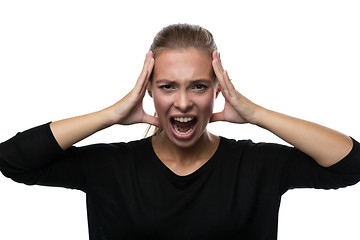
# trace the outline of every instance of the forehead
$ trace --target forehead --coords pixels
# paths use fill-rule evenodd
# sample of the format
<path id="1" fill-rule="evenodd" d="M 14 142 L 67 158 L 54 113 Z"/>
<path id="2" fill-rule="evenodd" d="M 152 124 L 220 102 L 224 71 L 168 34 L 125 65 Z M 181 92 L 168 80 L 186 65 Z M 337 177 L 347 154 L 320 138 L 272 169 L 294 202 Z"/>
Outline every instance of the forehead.
<path id="1" fill-rule="evenodd" d="M 164 50 L 159 53 L 155 58 L 155 63 L 153 71 L 153 80 L 161 79 L 174 80 L 185 80 L 208 79 L 213 79 L 212 59 L 210 55 L 202 51 L 195 49 L 185 49 L 183 50 Z"/>

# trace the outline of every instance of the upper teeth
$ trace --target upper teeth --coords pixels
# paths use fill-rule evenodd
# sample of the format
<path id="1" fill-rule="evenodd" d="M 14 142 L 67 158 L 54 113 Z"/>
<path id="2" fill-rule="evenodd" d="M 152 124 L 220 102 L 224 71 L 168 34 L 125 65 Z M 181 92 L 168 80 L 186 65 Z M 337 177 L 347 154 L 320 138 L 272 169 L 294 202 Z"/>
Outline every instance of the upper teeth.
<path id="1" fill-rule="evenodd" d="M 188 122 L 194 119 L 191 117 L 175 117 L 174 120 L 180 122 Z"/>

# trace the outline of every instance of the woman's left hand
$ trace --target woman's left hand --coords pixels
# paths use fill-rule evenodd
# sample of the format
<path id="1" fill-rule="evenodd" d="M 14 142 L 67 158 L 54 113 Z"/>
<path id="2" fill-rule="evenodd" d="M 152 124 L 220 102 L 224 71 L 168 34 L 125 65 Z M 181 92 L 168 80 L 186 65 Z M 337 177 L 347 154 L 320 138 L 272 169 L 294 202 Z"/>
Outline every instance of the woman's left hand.
<path id="1" fill-rule="evenodd" d="M 220 85 L 220 90 L 225 99 L 225 105 L 223 111 L 217 113 L 213 113 L 210 122 L 221 121 L 226 121 L 234 123 L 247 123 L 256 124 L 256 111 L 262 108 L 252 102 L 246 98 L 236 90 L 229 77 L 227 71 L 223 69 L 220 58 L 220 54 L 216 51 L 214 51 L 212 56 L 213 58 L 212 64 L 215 73 Z"/>
<path id="2" fill-rule="evenodd" d="M 329 167 L 341 160 L 351 151 L 353 144 L 351 138 L 341 133 L 314 123 L 289 116 L 263 108 L 255 104 L 246 98 L 237 91 L 231 81 L 227 73 L 222 66 L 219 53 L 214 50 L 213 57 L 213 68 L 219 82 L 221 91 L 225 99 L 225 106 L 222 112 L 217 113 L 213 113 L 210 121 L 226 121 L 236 123 L 251 123 L 261 127 L 273 133 L 291 145 L 310 156 L 319 164 L 324 167 Z"/>

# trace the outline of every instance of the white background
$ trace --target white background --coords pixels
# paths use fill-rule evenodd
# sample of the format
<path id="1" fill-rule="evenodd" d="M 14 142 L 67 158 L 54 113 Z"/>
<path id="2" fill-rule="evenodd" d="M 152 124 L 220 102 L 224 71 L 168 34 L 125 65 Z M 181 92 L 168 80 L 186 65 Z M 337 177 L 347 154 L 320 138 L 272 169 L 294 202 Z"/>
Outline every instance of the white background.
<path id="1" fill-rule="evenodd" d="M 357 112 L 360 97 L 357 83 L 360 79 L 360 5 L 358 1 L 305 0 L 301 1 L 212 1 L 208 0 L 156 1 L 80 1 L 76 0 L 50 1 L 26 1 L 8 0 L 0 3 L 0 142 L 7 140 L 19 131 L 51 121 L 99 110 L 117 101 L 132 88 L 141 70 L 143 61 L 155 34 L 164 26 L 174 23 L 189 23 L 202 25 L 210 30 L 215 37 L 224 64 L 238 90 L 253 101 L 267 108 L 319 123 L 338 130 L 360 140 L 360 116 Z M 0 174 L 0 239 L 8 240 L 29 239 L 88 239 L 85 194 L 79 191 L 17 184 Z M 360 211 L 360 184 L 340 190 L 291 190 L 283 196 L 279 219 L 279 239 L 360 239 L 359 225 Z M 208 126 L 212 132 L 230 138 L 284 143 L 273 135 L 255 126 L 224 123 L 213 123 Z M 77 145 L 99 142 L 127 141 L 142 138 L 147 125 L 139 124 L 131 126 L 115 126 L 94 135 Z M 145 97 L 145 110 L 153 114 L 151 98 Z M 223 102 L 220 96 L 215 110 L 221 110 Z"/>

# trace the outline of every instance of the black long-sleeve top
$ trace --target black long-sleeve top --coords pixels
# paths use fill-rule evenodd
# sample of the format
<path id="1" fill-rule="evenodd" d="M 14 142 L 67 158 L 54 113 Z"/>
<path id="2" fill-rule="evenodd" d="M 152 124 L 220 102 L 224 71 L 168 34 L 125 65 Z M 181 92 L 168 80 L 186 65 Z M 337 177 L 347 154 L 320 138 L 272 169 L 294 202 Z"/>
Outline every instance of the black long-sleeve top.
<path id="1" fill-rule="evenodd" d="M 188 176 L 178 176 L 165 166 L 152 150 L 151 138 L 144 139 L 127 143 L 99 144 L 82 147 L 72 147 L 64 151 L 60 147 L 51 132 L 49 123 L 18 134 L 0 145 L 0 169 L 4 175 L 16 181 L 30 185 L 54 186 L 78 189 L 86 193 L 90 240 L 111 239 L 249 239 L 277 239 L 278 215 L 281 197 L 287 190 L 295 188 L 311 188 L 334 189 L 355 184 L 360 180 L 360 144 L 354 140 L 351 152 L 339 162 L 328 168 L 321 167 L 310 157 L 295 148 L 277 144 L 263 143 L 254 143 L 248 140 L 236 141 L 222 137 L 217 151 L 201 168 Z"/>

